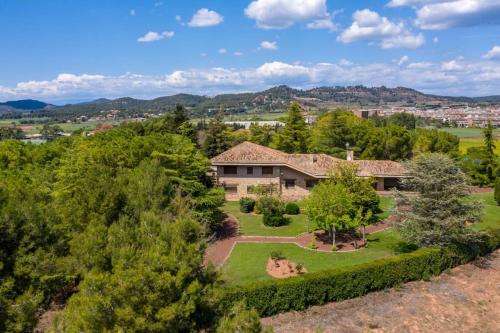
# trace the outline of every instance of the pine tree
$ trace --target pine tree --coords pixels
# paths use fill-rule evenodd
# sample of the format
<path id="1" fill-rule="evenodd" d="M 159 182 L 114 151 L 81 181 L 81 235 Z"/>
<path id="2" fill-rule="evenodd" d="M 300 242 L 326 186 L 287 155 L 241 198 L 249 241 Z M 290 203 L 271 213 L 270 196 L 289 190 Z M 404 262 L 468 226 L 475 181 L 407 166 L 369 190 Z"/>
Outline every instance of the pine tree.
<path id="1" fill-rule="evenodd" d="M 276 135 L 275 147 L 280 150 L 289 153 L 305 153 L 307 150 L 309 138 L 309 131 L 300 110 L 300 105 L 296 102 L 294 102 L 290 105 L 285 122 L 285 126 L 281 128 L 277 136 Z"/>
<path id="2" fill-rule="evenodd" d="M 467 227 L 468 224 L 479 221 L 481 209 L 480 202 L 463 202 L 468 195 L 467 177 L 454 162 L 451 158 L 445 155 L 435 153 L 422 155 L 415 160 L 407 164 L 408 177 L 402 180 L 403 185 L 410 190 L 417 192 L 417 196 L 408 196 L 397 192 L 397 202 L 409 205 L 410 209 L 398 210 L 398 214 L 403 217 L 403 222 L 398 227 L 405 239 L 420 246 L 426 246 L 456 244 L 473 244 L 479 242 L 482 238 L 480 234 Z"/>
<path id="3" fill-rule="evenodd" d="M 203 149 L 207 156 L 211 158 L 227 150 L 230 146 L 229 138 L 227 131 L 227 126 L 224 124 L 223 119 L 224 112 L 222 108 L 221 109 L 214 119 L 211 120 L 208 126 L 205 139 L 203 143 Z"/>

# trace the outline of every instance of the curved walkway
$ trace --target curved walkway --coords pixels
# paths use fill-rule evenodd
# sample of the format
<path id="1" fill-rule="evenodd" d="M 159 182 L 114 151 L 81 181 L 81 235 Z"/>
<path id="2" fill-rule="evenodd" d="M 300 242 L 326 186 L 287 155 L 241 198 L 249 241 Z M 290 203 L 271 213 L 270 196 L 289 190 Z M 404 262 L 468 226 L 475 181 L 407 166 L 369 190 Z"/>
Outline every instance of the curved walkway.
<path id="1" fill-rule="evenodd" d="M 304 233 L 294 237 L 270 236 L 247 236 L 239 235 L 239 225 L 237 219 L 233 216 L 227 215 L 223 222 L 223 226 L 216 240 L 209 245 L 206 252 L 204 261 L 206 266 L 210 261 L 216 267 L 221 267 L 229 257 L 236 243 L 291 243 L 308 250 L 326 252 L 331 252 L 331 245 L 326 240 L 322 240 L 321 234 L 316 234 L 315 241 L 317 249 L 313 250 L 308 247 L 311 241 L 311 234 Z M 354 244 L 354 240 L 345 234 L 341 234 L 337 236 L 337 252 L 344 252 L 355 251 Z M 367 226 L 365 231 L 367 235 L 389 228 L 393 218 L 392 216 L 382 222 L 373 225 Z M 358 245 L 361 246 L 361 241 L 358 241 Z"/>

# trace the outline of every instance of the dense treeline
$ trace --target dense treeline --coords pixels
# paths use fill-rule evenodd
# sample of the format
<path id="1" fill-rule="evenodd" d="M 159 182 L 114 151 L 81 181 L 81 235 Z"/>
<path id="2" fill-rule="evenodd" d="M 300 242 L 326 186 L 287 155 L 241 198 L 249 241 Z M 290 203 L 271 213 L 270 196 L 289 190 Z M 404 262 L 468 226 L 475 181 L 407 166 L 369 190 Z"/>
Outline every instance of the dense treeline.
<path id="1" fill-rule="evenodd" d="M 41 310 L 48 307 L 53 301 L 72 297 L 55 324 L 58 331 L 190 331 L 215 327 L 223 314 L 217 303 L 217 276 L 212 270 L 203 268 L 204 239 L 218 227 L 222 216 L 219 208 L 223 201 L 223 192 L 212 185 L 206 174 L 210 163 L 188 137 L 174 133 L 185 131 L 189 126 L 180 109 L 178 115 L 141 124 L 129 124 L 88 138 L 79 136 L 57 139 L 49 143 L 37 146 L 10 140 L 0 141 L 0 331 L 23 332 L 31 329 L 36 323 Z M 249 311 L 248 319 L 255 322 L 256 316 Z M 231 325 L 231 318 L 223 318 L 224 325 Z M 238 318 L 246 317 L 239 312 Z"/>

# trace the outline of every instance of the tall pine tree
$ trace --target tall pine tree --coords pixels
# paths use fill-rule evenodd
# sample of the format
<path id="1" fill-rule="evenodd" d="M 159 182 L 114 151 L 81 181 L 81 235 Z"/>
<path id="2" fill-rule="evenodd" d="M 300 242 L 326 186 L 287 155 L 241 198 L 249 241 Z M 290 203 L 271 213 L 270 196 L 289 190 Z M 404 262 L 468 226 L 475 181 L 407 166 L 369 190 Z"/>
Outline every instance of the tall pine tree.
<path id="1" fill-rule="evenodd" d="M 290 105 L 285 122 L 286 126 L 282 127 L 276 136 L 275 143 L 275 147 L 280 150 L 289 153 L 303 153 L 307 152 L 309 137 L 309 131 L 301 112 L 300 105 L 296 102 L 294 102 Z"/>
<path id="2" fill-rule="evenodd" d="M 211 158 L 225 151 L 230 148 L 230 141 L 228 136 L 227 127 L 223 121 L 224 111 L 222 107 L 221 109 L 214 119 L 211 120 L 208 126 L 206 133 L 206 137 L 203 143 L 203 150 L 208 157 Z"/>

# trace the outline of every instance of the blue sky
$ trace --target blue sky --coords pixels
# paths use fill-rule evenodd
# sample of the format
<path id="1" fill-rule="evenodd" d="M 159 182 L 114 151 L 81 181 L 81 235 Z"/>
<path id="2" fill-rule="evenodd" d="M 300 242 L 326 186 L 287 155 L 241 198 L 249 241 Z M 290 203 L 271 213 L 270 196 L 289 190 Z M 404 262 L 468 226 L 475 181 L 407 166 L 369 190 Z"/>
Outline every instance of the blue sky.
<path id="1" fill-rule="evenodd" d="M 1 0 L 0 7 L 0 100 L 34 98 L 59 103 L 106 97 L 111 98 L 125 96 L 148 98 L 182 92 L 212 95 L 227 92 L 257 91 L 279 84 L 287 84 L 299 88 L 327 85 L 405 86 L 436 94 L 477 96 L 500 93 L 500 0 L 387 0 L 383 1 L 313 0 L 207 0 L 203 1 L 95 0 L 55 0 L 47 1 L 25 0 Z"/>

